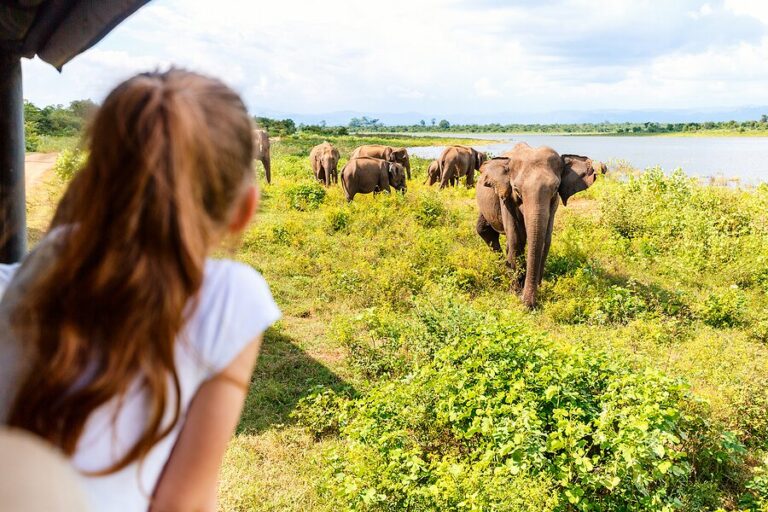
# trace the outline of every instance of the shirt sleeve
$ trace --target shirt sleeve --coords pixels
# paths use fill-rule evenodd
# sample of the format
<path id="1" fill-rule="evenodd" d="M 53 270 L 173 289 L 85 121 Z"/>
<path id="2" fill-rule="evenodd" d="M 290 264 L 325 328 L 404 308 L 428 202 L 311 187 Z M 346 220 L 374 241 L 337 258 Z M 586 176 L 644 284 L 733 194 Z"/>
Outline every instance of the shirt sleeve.
<path id="1" fill-rule="evenodd" d="M 5 291 L 16 272 L 20 266 L 20 263 L 16 263 L 12 264 L 0 264 L 0 298 L 1 300 Z"/>
<path id="2" fill-rule="evenodd" d="M 198 322 L 198 332 L 189 333 L 194 337 L 206 368 L 206 376 L 210 377 L 222 371 L 241 353 L 243 349 L 281 317 L 281 313 L 264 278 L 254 269 L 249 266 L 232 261 L 220 260 L 213 264 L 213 270 L 207 273 L 206 279 L 212 281 L 204 294 L 198 307 L 202 322 Z"/>

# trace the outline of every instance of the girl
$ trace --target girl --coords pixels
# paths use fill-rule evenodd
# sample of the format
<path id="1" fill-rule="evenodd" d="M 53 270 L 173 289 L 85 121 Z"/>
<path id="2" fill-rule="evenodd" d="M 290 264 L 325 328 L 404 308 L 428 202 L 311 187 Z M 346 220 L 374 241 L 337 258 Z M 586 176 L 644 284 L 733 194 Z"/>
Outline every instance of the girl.
<path id="1" fill-rule="evenodd" d="M 215 510 L 219 464 L 239 417 L 264 330 L 281 316 L 265 282 L 253 268 L 231 261 L 208 259 L 209 253 L 223 238 L 240 233 L 247 225 L 259 201 L 252 171 L 252 125 L 240 97 L 220 81 L 174 68 L 164 73 L 145 73 L 125 81 L 108 96 L 89 129 L 87 164 L 75 177 L 58 206 L 49 233 L 20 266 L 0 267 L 0 350 L 0 423 L 32 432 L 61 448 L 79 471 L 93 510 L 128 511 Z"/>

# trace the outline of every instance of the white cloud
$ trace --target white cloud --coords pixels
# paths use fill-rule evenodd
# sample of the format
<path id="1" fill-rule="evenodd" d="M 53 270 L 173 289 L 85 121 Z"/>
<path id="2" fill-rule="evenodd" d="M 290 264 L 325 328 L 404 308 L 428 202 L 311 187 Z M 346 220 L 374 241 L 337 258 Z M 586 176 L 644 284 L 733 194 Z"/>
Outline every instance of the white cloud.
<path id="1" fill-rule="evenodd" d="M 491 85 L 489 78 L 482 78 L 475 81 L 474 84 L 474 89 L 476 94 L 481 97 L 490 98 L 500 97 L 501 95 L 500 91 Z"/>
<path id="2" fill-rule="evenodd" d="M 121 25 L 100 44 L 72 61 L 61 75 L 37 60 L 24 63 L 26 97 L 37 103 L 64 103 L 84 96 L 100 100 L 116 82 L 138 71 L 173 63 L 219 76 L 238 90 L 253 111 L 316 113 L 349 110 L 374 113 L 415 111 L 430 115 L 586 109 L 623 109 L 768 104 L 768 89 L 764 88 L 768 58 L 768 28 L 755 36 L 756 19 L 768 24 L 768 3 L 728 0 L 723 4 L 688 0 L 666 4 L 633 1 L 560 0 L 557 5 L 513 4 L 495 1 L 441 0 L 394 0 L 379 6 L 347 0 L 258 2 L 217 0 L 215 9 L 208 0 L 154 0 Z M 711 32 L 711 23 L 748 23 Z"/>
<path id="3" fill-rule="evenodd" d="M 749 16 L 761 21 L 764 24 L 768 25 L 768 2 L 761 0 L 725 0 L 724 4 L 726 8 L 736 14 L 741 15 Z"/>
<path id="4" fill-rule="evenodd" d="M 695 19 L 699 19 L 704 17 L 709 16 L 714 12 L 710 4 L 705 3 L 697 10 L 689 11 L 688 14 L 691 18 Z"/>

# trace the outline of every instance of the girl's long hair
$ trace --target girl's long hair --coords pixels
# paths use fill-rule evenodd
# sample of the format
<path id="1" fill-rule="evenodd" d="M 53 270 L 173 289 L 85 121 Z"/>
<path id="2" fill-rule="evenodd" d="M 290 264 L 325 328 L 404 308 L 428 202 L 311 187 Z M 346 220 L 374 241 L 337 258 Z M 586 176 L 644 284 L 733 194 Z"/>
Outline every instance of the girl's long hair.
<path id="1" fill-rule="evenodd" d="M 147 420 L 139 439 L 117 462 L 95 474 L 111 474 L 142 458 L 177 425 L 180 413 L 180 386 L 174 359 L 175 340 L 194 307 L 195 297 L 202 284 L 206 254 L 230 219 L 235 204 L 252 177 L 252 124 L 240 97 L 220 81 L 173 68 L 167 72 L 141 74 L 122 83 L 107 98 L 88 129 L 88 161 L 69 186 L 55 213 L 50 229 L 60 227 L 55 260 L 39 274 L 11 313 L 12 329 L 25 350 L 29 350 L 32 363 L 19 388 L 9 416 L 9 425 L 35 432 L 72 456 L 90 414 L 111 400 L 119 401 L 139 382 L 148 402 Z"/>

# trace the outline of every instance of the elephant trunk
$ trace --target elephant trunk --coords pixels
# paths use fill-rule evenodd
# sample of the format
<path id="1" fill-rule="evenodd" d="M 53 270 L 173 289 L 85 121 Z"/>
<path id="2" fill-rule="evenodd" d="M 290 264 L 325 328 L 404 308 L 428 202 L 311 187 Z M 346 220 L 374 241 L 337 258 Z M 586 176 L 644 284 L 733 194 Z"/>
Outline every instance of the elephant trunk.
<path id="1" fill-rule="evenodd" d="M 526 275 L 523 293 L 523 302 L 529 309 L 533 309 L 536 304 L 536 300 L 538 281 L 538 276 L 541 272 L 541 268 L 544 264 L 543 257 L 543 251 L 545 239 L 545 233 L 548 223 L 546 216 L 541 208 L 537 208 L 532 214 L 525 217 L 525 222 L 528 241 L 528 247 L 526 263 Z"/>
<path id="2" fill-rule="evenodd" d="M 409 180 L 411 179 L 411 168 L 410 161 L 411 160 L 407 159 L 405 161 L 405 168 L 408 181 Z"/>

